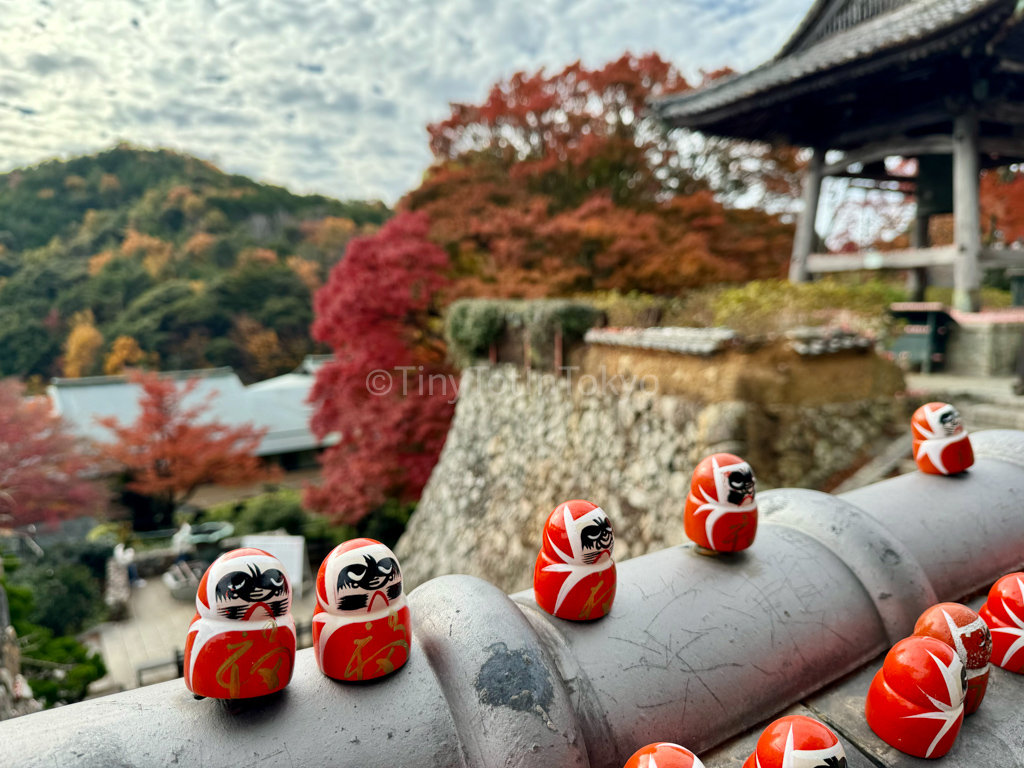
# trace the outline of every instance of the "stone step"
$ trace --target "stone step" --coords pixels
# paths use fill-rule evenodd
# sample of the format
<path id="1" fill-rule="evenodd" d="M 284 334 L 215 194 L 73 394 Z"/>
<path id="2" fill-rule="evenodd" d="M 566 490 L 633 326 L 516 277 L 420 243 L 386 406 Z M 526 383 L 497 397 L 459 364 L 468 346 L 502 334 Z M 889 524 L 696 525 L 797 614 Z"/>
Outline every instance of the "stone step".
<path id="1" fill-rule="evenodd" d="M 961 408 L 967 426 L 970 431 L 978 431 L 986 429 L 1011 429 L 1020 430 L 1024 429 L 1024 407 L 1014 404 L 984 404 L 969 405 Z"/>

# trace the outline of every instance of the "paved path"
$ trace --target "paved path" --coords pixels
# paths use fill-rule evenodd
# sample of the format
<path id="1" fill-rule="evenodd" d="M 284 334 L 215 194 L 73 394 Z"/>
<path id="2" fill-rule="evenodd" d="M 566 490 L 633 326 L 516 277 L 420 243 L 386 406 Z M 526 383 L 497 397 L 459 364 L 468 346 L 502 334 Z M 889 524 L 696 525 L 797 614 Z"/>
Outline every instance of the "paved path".
<path id="1" fill-rule="evenodd" d="M 183 649 L 188 626 L 195 612 L 194 604 L 174 600 L 162 579 L 149 579 L 144 587 L 133 589 L 129 619 L 119 622 L 111 622 L 101 625 L 90 633 L 89 644 L 100 651 L 108 669 L 108 675 L 90 686 L 90 695 L 102 695 L 138 687 L 136 669 L 140 666 L 159 661 L 168 661 L 167 667 L 146 672 L 142 682 L 149 684 L 173 679 L 177 674 L 173 663 L 175 649 Z M 298 623 L 308 623 L 312 615 L 315 592 L 310 588 L 293 607 L 293 613 Z"/>
<path id="2" fill-rule="evenodd" d="M 974 431 L 985 429 L 1011 429 L 1024 430 L 1024 397 L 1013 394 L 1014 377 L 971 377 L 940 374 L 934 375 L 911 375 L 906 376 L 908 389 L 932 397 L 936 400 L 955 403 L 960 409 L 969 430 Z"/>
<path id="3" fill-rule="evenodd" d="M 905 378 L 908 389 L 915 392 L 965 394 L 980 398 L 1001 400 L 1005 398 L 1024 404 L 1024 397 L 1014 395 L 1012 387 L 1017 377 L 976 377 L 941 374 L 906 374 Z"/>

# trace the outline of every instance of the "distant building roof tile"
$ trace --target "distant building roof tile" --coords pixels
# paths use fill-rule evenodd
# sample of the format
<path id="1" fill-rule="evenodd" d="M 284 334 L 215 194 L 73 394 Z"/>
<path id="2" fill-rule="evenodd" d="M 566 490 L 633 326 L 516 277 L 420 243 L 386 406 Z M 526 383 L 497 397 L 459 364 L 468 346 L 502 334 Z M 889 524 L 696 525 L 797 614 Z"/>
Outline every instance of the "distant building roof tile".
<path id="1" fill-rule="evenodd" d="M 779 57 L 749 72 L 721 79 L 702 89 L 663 97 L 652 102 L 663 118 L 671 120 L 706 113 L 795 82 L 808 77 L 864 59 L 877 53 L 924 40 L 958 24 L 987 9 L 1012 4 L 1011 0 L 915 0 L 826 37 L 805 48 L 794 50 Z"/>
<path id="2" fill-rule="evenodd" d="M 260 382 L 246 387 L 230 368 L 170 372 L 161 375 L 179 380 L 198 379 L 198 384 L 186 401 L 194 406 L 207 401 L 209 408 L 205 417 L 234 426 L 250 423 L 267 431 L 257 452 L 260 457 L 313 449 L 333 443 L 331 439 L 319 441 L 309 428 L 313 406 L 307 402 L 314 378 L 313 371 L 327 360 L 320 358 L 306 361 L 297 372 Z M 96 442 L 111 440 L 110 432 L 96 422 L 98 418 L 114 416 L 123 423 L 133 423 L 139 414 L 139 387 L 122 375 L 72 379 L 54 379 L 47 391 L 57 413 L 67 420 L 78 436 Z"/>

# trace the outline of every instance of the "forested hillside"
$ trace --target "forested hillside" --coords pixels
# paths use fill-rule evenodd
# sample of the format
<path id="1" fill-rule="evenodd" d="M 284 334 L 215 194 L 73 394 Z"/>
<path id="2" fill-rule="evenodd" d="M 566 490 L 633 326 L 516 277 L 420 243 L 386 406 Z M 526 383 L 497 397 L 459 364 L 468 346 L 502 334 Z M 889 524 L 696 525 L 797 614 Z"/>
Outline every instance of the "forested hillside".
<path id="1" fill-rule="evenodd" d="M 165 150 L 149 151 L 123 145 L 96 155 L 49 163 L 0 175 L 0 376 L 77 376 L 120 372 L 127 363 L 174 369 L 229 365 L 250 381 L 293 369 L 304 355 L 316 350 L 308 331 L 312 316 L 312 295 L 353 236 L 374 230 L 391 214 L 382 203 L 342 202 L 318 195 L 304 196 L 222 171 L 202 160 Z"/>

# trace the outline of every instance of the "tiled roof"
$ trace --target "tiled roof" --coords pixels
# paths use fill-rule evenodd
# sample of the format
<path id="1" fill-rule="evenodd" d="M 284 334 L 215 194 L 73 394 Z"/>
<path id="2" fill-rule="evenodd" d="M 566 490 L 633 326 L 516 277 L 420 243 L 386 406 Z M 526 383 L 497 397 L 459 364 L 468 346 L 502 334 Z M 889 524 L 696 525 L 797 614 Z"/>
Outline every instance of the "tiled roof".
<path id="1" fill-rule="evenodd" d="M 840 352 L 853 349 L 868 349 L 873 345 L 874 341 L 868 337 L 852 332 L 836 329 L 817 327 L 804 327 L 791 330 L 785 334 L 789 348 L 801 355 L 808 356 L 815 356 Z"/>
<path id="2" fill-rule="evenodd" d="M 209 406 L 206 417 L 234 426 L 250 423 L 268 430 L 256 452 L 259 457 L 312 449 L 330 444 L 336 440 L 319 441 L 311 432 L 309 423 L 313 408 L 307 401 L 314 377 L 302 371 L 306 364 L 299 371 L 245 387 L 231 368 L 167 373 L 162 375 L 178 380 L 199 379 L 196 389 L 185 400 L 190 407 L 206 402 Z M 96 422 L 97 418 L 114 416 L 122 423 L 133 423 L 138 416 L 140 387 L 123 376 L 105 376 L 74 379 L 54 379 L 47 392 L 57 412 L 67 421 L 76 435 L 89 441 L 108 442 L 112 434 Z M 306 361 L 312 369 L 323 360 Z"/>
<path id="3" fill-rule="evenodd" d="M 590 344 L 672 352 L 678 354 L 708 356 L 736 345 L 745 346 L 748 341 L 756 346 L 757 339 L 746 339 L 731 329 L 721 327 L 703 328 L 657 327 L 653 328 L 612 328 L 592 329 L 585 334 L 584 341 Z M 786 346 L 801 355 L 814 356 L 839 352 L 852 349 L 868 349 L 874 344 L 874 339 L 840 329 L 821 327 L 800 327 L 785 333 Z"/>
<path id="4" fill-rule="evenodd" d="M 750 72 L 717 81 L 708 87 L 692 92 L 665 97 L 653 103 L 664 119 L 682 118 L 709 112 L 812 76 L 866 59 L 880 53 L 927 40 L 985 11 L 1001 7 L 1012 9 L 1017 0 L 916 0 L 824 38 L 812 46 L 780 57 Z"/>
<path id="5" fill-rule="evenodd" d="M 736 332 L 727 328 L 695 328 L 659 327 L 657 328 L 614 328 L 592 329 L 585 334 L 584 341 L 589 344 L 619 346 L 696 355 L 709 355 L 721 350 L 730 342 L 739 337 Z"/>

